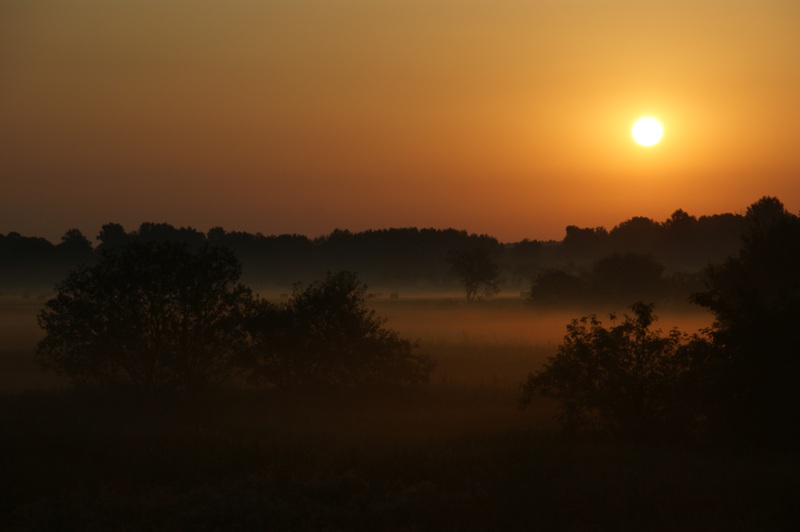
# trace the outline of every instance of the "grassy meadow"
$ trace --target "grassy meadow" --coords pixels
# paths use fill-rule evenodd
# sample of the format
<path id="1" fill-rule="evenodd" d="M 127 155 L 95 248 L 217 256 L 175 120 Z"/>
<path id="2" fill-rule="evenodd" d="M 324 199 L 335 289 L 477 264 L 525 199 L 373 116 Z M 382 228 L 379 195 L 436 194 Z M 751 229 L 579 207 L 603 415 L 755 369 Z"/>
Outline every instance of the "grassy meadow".
<path id="1" fill-rule="evenodd" d="M 543 401 L 522 412 L 517 406 L 519 384 L 555 350 L 570 319 L 595 311 L 602 317 L 613 309 L 538 310 L 527 307 L 521 298 L 503 297 L 470 307 L 456 297 L 404 296 L 396 300 L 377 296 L 371 301 L 378 314 L 388 319 L 387 326 L 414 340 L 438 361 L 429 385 L 409 390 L 350 391 L 342 393 L 278 392 L 231 386 L 200 397 L 146 403 L 129 398 L 75 393 L 60 378 L 40 372 L 31 358 L 39 333 L 35 318 L 42 300 L 0 297 L 0 483 L 0 530 L 786 530 L 800 515 L 795 509 L 800 487 L 798 456 L 721 451 L 696 445 L 635 445 L 609 441 L 565 439 L 556 429 L 553 405 Z M 711 321 L 706 313 L 661 312 L 660 327 L 693 331 Z"/>

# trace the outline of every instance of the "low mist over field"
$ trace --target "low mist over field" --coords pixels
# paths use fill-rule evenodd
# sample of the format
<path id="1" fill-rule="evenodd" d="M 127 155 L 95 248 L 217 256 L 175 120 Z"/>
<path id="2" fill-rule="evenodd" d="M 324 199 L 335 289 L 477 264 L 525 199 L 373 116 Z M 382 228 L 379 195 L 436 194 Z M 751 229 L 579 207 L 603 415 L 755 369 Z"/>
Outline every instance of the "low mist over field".
<path id="1" fill-rule="evenodd" d="M 397 299 L 391 299 L 388 294 L 376 294 L 369 299 L 369 305 L 381 316 L 387 319 L 386 325 L 408 338 L 420 341 L 420 349 L 439 361 L 432 375 L 432 383 L 445 381 L 455 384 L 501 385 L 508 391 L 516 388 L 528 372 L 539 367 L 545 358 L 554 354 L 566 331 L 566 326 L 572 319 L 594 313 L 605 319 L 611 313 L 623 314 L 630 310 L 621 305 L 588 305 L 583 307 L 548 309 L 533 307 L 523 297 L 516 294 L 500 294 L 494 299 L 475 305 L 467 305 L 459 293 L 425 293 L 397 293 Z M 2 316 L 0 335 L 3 339 L 1 360 L 6 370 L 0 376 L 0 391 L 4 392 L 64 387 L 67 383 L 62 378 L 38 370 L 33 358 L 34 350 L 43 333 L 36 323 L 36 316 L 43 303 L 35 298 L 6 295 L 0 298 L 0 312 Z M 692 332 L 710 325 L 713 317 L 704 309 L 685 306 L 678 310 L 658 311 L 658 327 L 667 330 L 673 327 Z M 266 293 L 268 298 L 281 301 L 281 294 Z"/>
<path id="2" fill-rule="evenodd" d="M 90 529 L 437 529 L 527 529 L 533 519 L 547 529 L 676 529 L 781 528 L 793 519 L 793 498 L 800 475 L 794 382 L 800 293 L 796 273 L 800 263 L 800 221 L 777 198 L 765 197 L 748 207 L 747 214 L 702 220 L 678 212 L 665 223 L 632 219 L 613 230 L 570 228 L 564 241 L 503 244 L 486 235 L 415 229 L 333 234 L 325 238 L 277 237 L 144 224 L 135 232 L 107 223 L 94 246 L 78 230 L 69 230 L 60 244 L 17 234 L 2 235 L 0 265 L 6 274 L 0 297 L 0 451 L 7 480 L 0 494 L 0 528 L 13 530 Z M 699 229 L 726 228 L 722 245 L 705 247 Z M 696 239 L 692 252 L 674 245 L 690 236 Z M 718 257 L 736 236 L 738 249 Z"/>

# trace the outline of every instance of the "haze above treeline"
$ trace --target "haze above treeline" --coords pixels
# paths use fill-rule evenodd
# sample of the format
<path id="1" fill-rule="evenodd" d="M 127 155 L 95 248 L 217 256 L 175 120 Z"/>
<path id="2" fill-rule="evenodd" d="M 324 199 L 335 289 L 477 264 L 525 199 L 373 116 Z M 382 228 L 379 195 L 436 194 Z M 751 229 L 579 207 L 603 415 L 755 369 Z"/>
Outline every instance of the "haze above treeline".
<path id="1" fill-rule="evenodd" d="M 14 232 L 0 235 L 0 269 L 4 289 L 20 288 L 37 290 L 50 287 L 78 265 L 91 262 L 96 253 L 134 239 L 145 241 L 181 241 L 191 246 L 216 245 L 232 249 L 243 263 L 243 280 L 260 287 L 287 287 L 296 282 L 306 282 L 323 277 L 327 271 L 349 270 L 358 272 L 363 280 L 381 289 L 459 290 L 458 282 L 451 273 L 446 258 L 452 250 L 477 247 L 487 250 L 500 267 L 500 285 L 502 289 L 526 289 L 537 275 L 555 270 L 576 274 L 595 268 L 600 259 L 614 255 L 634 254 L 648 256 L 663 267 L 664 273 L 697 272 L 710 263 L 718 263 L 739 250 L 747 216 L 730 212 L 696 217 L 678 208 L 667 220 L 659 221 L 644 217 L 631 217 L 612 228 L 567 226 L 564 239 L 557 241 L 523 240 L 506 244 L 489 235 L 473 234 L 457 229 L 407 228 L 380 229 L 357 232 L 340 230 L 315 238 L 295 234 L 267 235 L 213 228 L 206 233 L 190 227 L 176 227 L 166 223 L 144 223 L 134 230 L 115 223 L 105 224 L 96 236 L 95 245 L 78 229 L 68 229 L 56 245 L 42 237 L 24 236 Z"/>

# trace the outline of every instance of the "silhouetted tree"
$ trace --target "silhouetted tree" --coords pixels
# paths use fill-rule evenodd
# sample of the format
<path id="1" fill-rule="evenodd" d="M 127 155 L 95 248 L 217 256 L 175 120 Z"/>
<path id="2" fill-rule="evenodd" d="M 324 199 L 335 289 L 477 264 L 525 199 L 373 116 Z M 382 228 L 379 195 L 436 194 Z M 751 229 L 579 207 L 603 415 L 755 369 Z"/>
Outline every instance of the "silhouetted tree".
<path id="1" fill-rule="evenodd" d="M 203 233 L 191 227 L 182 227 L 178 228 L 166 223 L 142 223 L 137 231 L 136 236 L 142 242 L 156 241 L 163 242 L 179 242 L 194 247 L 201 247 L 205 242 L 206 237 Z"/>
<path id="2" fill-rule="evenodd" d="M 600 260 L 594 264 L 592 275 L 593 293 L 617 301 L 624 300 L 628 301 L 653 296 L 661 279 L 664 267 L 650 255 L 630 253 L 622 254 L 615 253 L 610 256 Z"/>
<path id="3" fill-rule="evenodd" d="M 62 258 L 56 246 L 45 239 L 40 237 L 27 237 L 15 232 L 11 232 L 0 239 L 0 285 L 17 290 L 21 287 L 42 286 L 51 286 L 54 281 L 62 276 L 65 271 L 62 267 Z"/>
<path id="4" fill-rule="evenodd" d="M 700 225 L 695 217 L 690 215 L 682 209 L 678 209 L 663 223 L 661 255 L 673 265 L 685 269 L 692 266 L 695 258 L 703 253 L 703 234 L 698 230 Z"/>
<path id="5" fill-rule="evenodd" d="M 413 352 L 417 345 L 399 336 L 397 332 L 384 327 L 385 321 L 367 306 L 366 285 L 359 282 L 355 273 L 343 271 L 304 287 L 296 285 L 290 300 L 281 306 L 261 301 L 260 309 L 250 326 L 254 347 L 244 364 L 255 382 L 280 387 L 342 387 L 387 385 L 413 385 L 426 381 L 434 363 L 429 357 Z"/>
<path id="6" fill-rule="evenodd" d="M 679 237 L 692 230 L 697 222 L 696 217 L 690 215 L 682 209 L 678 209 L 672 213 L 669 219 L 664 222 L 663 227 L 668 231 L 675 232 Z"/>
<path id="7" fill-rule="evenodd" d="M 778 198 L 765 197 L 749 207 L 746 216 L 748 226 L 740 253 L 720 265 L 709 267 L 706 271 L 706 290 L 692 296 L 695 302 L 711 310 L 716 317 L 711 331 L 714 342 L 720 351 L 719 375 L 723 398 L 721 423 L 732 438 L 754 444 L 800 445 L 800 412 L 797 397 L 797 379 L 800 372 L 800 274 L 800 218 L 787 212 Z"/>
<path id="8" fill-rule="evenodd" d="M 447 261 L 451 265 L 451 270 L 460 280 L 465 289 L 467 302 L 472 302 L 498 293 L 499 269 L 497 264 L 494 260 L 488 247 L 475 247 L 453 250 L 448 254 Z"/>
<path id="9" fill-rule="evenodd" d="M 510 275 L 510 280 L 516 284 L 523 283 L 529 281 L 540 268 L 543 256 L 543 246 L 542 242 L 525 239 L 521 241 L 503 246 L 505 250 L 504 254 L 505 260 L 501 267 L 504 270 Z"/>
<path id="10" fill-rule="evenodd" d="M 719 263 L 736 254 L 741 246 L 741 240 L 746 230 L 747 223 L 744 216 L 737 214 L 726 213 L 699 217 L 697 225 L 697 233 L 698 251 L 693 262 L 702 269 L 710 263 Z"/>
<path id="11" fill-rule="evenodd" d="M 588 228 L 581 228 L 571 225 L 566 227 L 566 234 L 563 241 L 563 245 L 566 256 L 571 260 L 591 261 L 605 253 L 607 249 L 609 233 L 604 227 Z"/>
<path id="12" fill-rule="evenodd" d="M 651 330 L 650 326 L 656 319 L 652 305 L 637 303 L 632 306 L 633 317 L 627 315 L 618 324 L 615 316 L 611 316 L 612 325 L 607 328 L 593 315 L 573 320 L 567 327 L 567 333 L 556 354 L 549 358 L 542 369 L 529 375 L 523 386 L 523 405 L 529 404 L 537 394 L 556 399 L 561 403 L 560 421 L 566 431 L 599 430 L 608 431 L 626 438 L 643 439 L 684 434 L 691 429 L 696 416 L 702 412 L 703 402 L 697 400 L 708 350 L 706 340 L 698 336 L 690 337 L 673 328 L 664 336 L 660 330 Z"/>
<path id="13" fill-rule="evenodd" d="M 587 297 L 588 286 L 580 276 L 568 273 L 562 270 L 548 270 L 537 275 L 531 287 L 528 297 L 528 301 L 532 303 L 555 304 L 573 303 Z"/>
<path id="14" fill-rule="evenodd" d="M 77 229 L 70 229 L 62 236 L 61 243 L 56 246 L 58 258 L 62 261 L 61 265 L 70 269 L 80 264 L 90 262 L 93 257 L 93 247 L 87 238 Z"/>
<path id="15" fill-rule="evenodd" d="M 100 250 L 121 247 L 127 244 L 131 238 L 126 232 L 122 225 L 115 223 L 109 223 L 102 226 L 101 230 L 96 237 L 100 244 L 98 248 Z"/>
<path id="16" fill-rule="evenodd" d="M 612 229 L 609 234 L 609 240 L 613 250 L 620 252 L 625 252 L 651 254 L 657 250 L 660 243 L 663 232 L 662 226 L 658 223 L 649 218 L 637 216 L 629 219 L 619 224 Z"/>
<path id="17" fill-rule="evenodd" d="M 80 254 L 87 255 L 92 253 L 92 246 L 88 239 L 84 236 L 80 230 L 76 229 L 69 229 L 62 237 L 59 246 L 66 250 L 71 254 Z"/>
<path id="18" fill-rule="evenodd" d="M 185 244 L 170 242 L 134 242 L 124 247 L 105 250 L 95 265 L 75 270 L 57 286 L 57 296 L 47 302 L 37 319 L 47 335 L 38 343 L 36 356 L 42 366 L 68 376 L 75 385 L 102 386 L 130 386 L 145 393 L 167 390 L 197 389 L 223 380 L 231 374 L 233 355 L 243 349 L 246 338 L 242 325 L 243 317 L 253 303 L 249 289 L 237 283 L 240 273 L 240 264 L 229 251 L 205 246 L 192 252 Z"/>

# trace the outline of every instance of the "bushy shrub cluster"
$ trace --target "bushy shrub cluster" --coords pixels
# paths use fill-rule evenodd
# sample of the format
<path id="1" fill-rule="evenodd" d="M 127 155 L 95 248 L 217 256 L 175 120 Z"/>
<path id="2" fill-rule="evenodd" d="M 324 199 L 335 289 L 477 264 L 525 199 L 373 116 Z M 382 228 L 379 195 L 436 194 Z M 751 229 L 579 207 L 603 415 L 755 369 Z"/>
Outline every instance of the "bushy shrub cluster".
<path id="1" fill-rule="evenodd" d="M 256 382 L 273 386 L 347 386 L 385 383 L 407 385 L 424 382 L 432 368 L 432 360 L 413 352 L 416 345 L 383 326 L 385 322 L 366 306 L 366 288 L 352 272 L 339 272 L 304 288 L 297 286 L 289 302 L 276 306 L 254 295 L 251 290 L 238 282 L 242 268 L 234 255 L 225 249 L 206 246 L 192 249 L 185 243 L 132 241 L 128 245 L 106 250 L 95 264 L 77 269 L 57 286 L 57 296 L 46 303 L 38 318 L 46 334 L 36 348 L 39 364 L 67 376 L 77 386 L 102 387 L 128 387 L 147 394 L 165 391 L 187 391 L 207 388 L 242 372 Z"/>
<path id="2" fill-rule="evenodd" d="M 531 374 L 523 385 L 523 402 L 527 404 L 538 394 L 560 400 L 563 427 L 571 430 L 600 429 L 629 437 L 684 434 L 701 422 L 705 431 L 722 441 L 748 446 L 800 447 L 800 423 L 796 387 L 800 363 L 797 353 L 800 335 L 800 217 L 788 212 L 777 198 L 764 197 L 747 210 L 747 227 L 740 252 L 721 264 L 709 266 L 705 272 L 705 290 L 692 295 L 692 301 L 712 311 L 716 319 L 710 328 L 690 337 L 674 329 L 665 335 L 649 328 L 655 318 L 652 306 L 639 303 L 633 306 L 634 316 L 605 328 L 595 315 L 572 321 L 557 352 L 540 371 Z"/>
<path id="3" fill-rule="evenodd" d="M 346 271 L 328 275 L 325 280 L 315 282 L 306 287 L 296 285 L 292 295 L 286 303 L 277 305 L 261 300 L 248 328 L 253 342 L 244 364 L 253 382 L 279 387 L 330 386 L 344 387 L 388 385 L 411 385 L 424 382 L 433 367 L 432 359 L 414 352 L 417 344 L 400 337 L 398 333 L 384 327 L 385 321 L 366 305 L 366 285 L 360 283 L 354 273 Z"/>
<path id="4" fill-rule="evenodd" d="M 703 401 L 697 400 L 704 391 L 701 385 L 708 365 L 708 345 L 704 338 L 695 335 L 690 337 L 674 328 L 665 334 L 650 327 L 657 319 L 653 312 L 653 306 L 637 303 L 632 306 L 633 316 L 626 315 L 620 322 L 613 314 L 608 328 L 594 315 L 573 320 L 567 327 L 567 333 L 556 354 L 550 357 L 542 369 L 529 375 L 523 386 L 523 405 L 530 403 L 537 394 L 557 399 L 561 405 L 560 421 L 567 431 L 599 430 L 614 433 L 629 439 L 649 439 L 688 434 L 696 429 L 695 422 L 705 414 Z"/>

